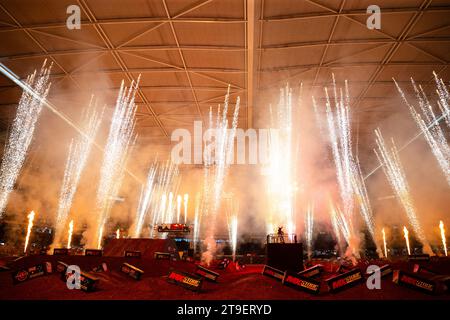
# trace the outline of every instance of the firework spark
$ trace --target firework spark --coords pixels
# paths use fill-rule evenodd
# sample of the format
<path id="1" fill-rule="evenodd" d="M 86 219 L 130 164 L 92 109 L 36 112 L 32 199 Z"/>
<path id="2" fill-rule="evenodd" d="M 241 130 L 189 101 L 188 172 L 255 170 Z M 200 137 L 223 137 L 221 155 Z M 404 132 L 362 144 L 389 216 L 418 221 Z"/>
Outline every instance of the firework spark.
<path id="1" fill-rule="evenodd" d="M 397 149 L 393 140 L 392 141 L 392 146 L 389 151 L 379 129 L 375 130 L 378 151 L 374 150 L 379 161 L 382 166 L 387 178 L 399 201 L 402 205 L 406 213 L 410 223 L 415 233 L 424 246 L 426 252 L 431 252 L 431 249 L 426 238 L 419 221 L 416 212 L 409 190 L 409 188 L 403 168 L 399 158 Z"/>
<path id="2" fill-rule="evenodd" d="M 447 247 L 445 233 L 444 225 L 443 221 L 440 221 L 439 225 L 441 237 L 442 242 L 444 250 L 445 256 L 447 256 Z"/>
<path id="3" fill-rule="evenodd" d="M 410 245 L 409 238 L 409 233 L 406 227 L 404 226 L 403 230 L 404 234 L 404 236 L 407 248 L 408 255 L 411 255 Z"/>
<path id="4" fill-rule="evenodd" d="M 130 88 L 126 88 L 123 81 L 122 81 L 114 112 L 104 153 L 100 176 L 100 180 L 96 198 L 97 216 L 97 223 L 96 238 L 100 239 L 101 232 L 109 217 L 110 210 L 112 206 L 112 199 L 116 196 L 120 186 L 123 175 L 128 149 L 132 141 L 135 122 L 134 116 L 136 111 L 135 96 L 138 89 L 139 79 L 136 82 L 132 82 Z"/>
<path id="5" fill-rule="evenodd" d="M 71 249 L 72 236 L 73 234 L 74 222 L 72 219 L 69 224 L 68 236 L 67 245 L 67 249 Z"/>
<path id="6" fill-rule="evenodd" d="M 33 226 L 33 222 L 35 217 L 35 215 L 34 211 L 31 211 L 28 215 L 27 217 L 28 219 L 27 233 L 26 235 L 24 249 L 24 253 L 26 253 L 29 242 L 30 237 Z"/>
<path id="7" fill-rule="evenodd" d="M 120 229 L 119 227 L 116 231 L 116 239 L 120 239 Z"/>
<path id="8" fill-rule="evenodd" d="M 180 223 L 181 207 L 182 198 L 181 195 L 177 195 L 177 223 Z"/>
<path id="9" fill-rule="evenodd" d="M 29 90 L 24 90 L 20 99 L 17 109 L 16 115 L 11 126 L 10 133 L 4 149 L 4 155 L 0 167 L 0 217 L 1 217 L 8 201 L 9 196 L 13 188 L 24 163 L 28 150 L 32 140 L 37 120 L 41 112 L 42 107 L 50 88 L 49 78 L 51 67 L 46 67 L 45 61 L 38 75 L 36 71 L 31 75 L 27 77 L 25 86 Z"/>
<path id="10" fill-rule="evenodd" d="M 91 140 L 84 136 L 79 136 L 76 142 L 73 139 L 69 147 L 69 151 L 65 169 L 63 181 L 60 192 L 60 196 L 58 205 L 54 241 L 54 245 L 60 246 L 63 241 L 64 231 L 69 213 L 83 170 L 84 169 L 92 147 L 92 140 L 96 135 L 100 124 L 101 118 L 96 111 L 96 104 L 92 97 L 88 107 L 83 113 L 82 119 L 83 125 L 82 130 L 87 133 Z"/>

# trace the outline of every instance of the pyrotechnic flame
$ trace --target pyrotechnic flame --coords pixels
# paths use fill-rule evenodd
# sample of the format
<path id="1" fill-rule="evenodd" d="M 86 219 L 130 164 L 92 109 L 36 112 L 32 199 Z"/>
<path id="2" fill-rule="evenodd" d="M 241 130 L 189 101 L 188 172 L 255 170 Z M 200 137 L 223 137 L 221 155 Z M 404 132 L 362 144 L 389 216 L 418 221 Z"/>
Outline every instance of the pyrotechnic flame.
<path id="1" fill-rule="evenodd" d="M 9 199 L 9 196 L 14 187 L 17 178 L 21 170 L 34 134 L 35 126 L 50 87 L 49 78 L 51 67 L 46 67 L 45 61 L 39 74 L 35 71 L 32 75 L 28 76 L 26 82 L 26 87 L 29 90 L 24 90 L 20 99 L 17 109 L 16 115 L 9 129 L 9 136 L 4 148 L 3 157 L 0 168 L 0 217 L 1 217 Z"/>
<path id="2" fill-rule="evenodd" d="M 120 239 L 120 229 L 119 227 L 116 231 L 116 239 Z"/>
<path id="3" fill-rule="evenodd" d="M 387 250 L 387 246 L 386 237 L 385 230 L 383 227 L 382 232 L 383 237 L 384 253 L 386 259 L 388 256 Z"/>
<path id="4" fill-rule="evenodd" d="M 445 233 L 444 225 L 443 221 L 440 221 L 439 225 L 441 237 L 444 250 L 445 256 L 447 256 L 447 247 Z"/>
<path id="5" fill-rule="evenodd" d="M 72 219 L 69 224 L 68 237 L 67 245 L 67 249 L 71 249 L 72 235 L 73 233 L 74 223 Z"/>
<path id="6" fill-rule="evenodd" d="M 184 222 L 186 225 L 187 221 L 188 205 L 188 196 L 189 198 L 188 194 L 184 194 Z"/>
<path id="7" fill-rule="evenodd" d="M 33 227 L 33 223 L 35 216 L 35 215 L 34 211 L 31 211 L 29 215 L 28 213 L 27 219 L 28 217 L 28 224 L 26 238 L 25 237 L 24 253 L 26 253 L 31 233 Z"/>
<path id="8" fill-rule="evenodd" d="M 181 195 L 177 195 L 177 223 L 180 223 L 181 207 L 182 198 Z"/>
<path id="9" fill-rule="evenodd" d="M 103 237 L 103 232 L 104 226 L 102 225 L 99 231 L 98 241 L 97 248 L 97 249 L 101 249 Z"/>
<path id="10" fill-rule="evenodd" d="M 412 255 L 411 254 L 409 239 L 409 233 L 406 227 L 404 226 L 403 230 L 404 234 L 404 236 L 406 243 L 408 254 L 408 255 Z"/>
<path id="11" fill-rule="evenodd" d="M 234 263 L 236 257 L 237 239 L 238 221 L 237 216 L 233 216 L 231 220 L 231 230 L 232 248 L 232 257 Z"/>

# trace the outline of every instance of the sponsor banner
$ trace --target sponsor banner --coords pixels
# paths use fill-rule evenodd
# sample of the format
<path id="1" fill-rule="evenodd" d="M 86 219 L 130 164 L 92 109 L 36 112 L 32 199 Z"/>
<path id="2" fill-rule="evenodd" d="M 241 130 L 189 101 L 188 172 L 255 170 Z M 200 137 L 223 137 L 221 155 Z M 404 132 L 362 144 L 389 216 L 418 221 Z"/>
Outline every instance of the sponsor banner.
<path id="1" fill-rule="evenodd" d="M 304 276 L 286 271 L 283 278 L 282 283 L 287 286 L 292 287 L 299 290 L 305 291 L 310 293 L 317 294 L 320 292 L 320 282 Z"/>
<path id="2" fill-rule="evenodd" d="M 263 275 L 271 277 L 276 279 L 282 281 L 284 277 L 284 271 L 279 270 L 274 268 L 267 265 L 265 265 L 262 272 Z"/>
<path id="3" fill-rule="evenodd" d="M 323 271 L 324 270 L 323 265 L 321 265 L 319 264 L 304 270 L 297 273 L 297 275 L 307 278 L 313 278 L 319 276 Z"/>
<path id="4" fill-rule="evenodd" d="M 336 292 L 345 288 L 347 288 L 356 284 L 362 281 L 363 277 L 360 270 L 357 268 L 355 268 L 345 273 L 338 275 L 328 279 L 326 282 L 330 292 Z"/>
<path id="5" fill-rule="evenodd" d="M 144 273 L 144 271 L 134 266 L 127 263 L 124 263 L 121 267 L 120 271 L 126 274 L 136 280 L 140 280 L 141 277 Z"/>
<path id="6" fill-rule="evenodd" d="M 393 274 L 393 282 L 404 286 L 424 292 L 432 294 L 436 292 L 437 285 L 436 281 L 430 280 L 413 273 L 406 272 L 401 270 L 395 270 Z"/>
<path id="7" fill-rule="evenodd" d="M 191 274 L 179 271 L 172 270 L 169 274 L 167 280 L 170 283 L 176 284 L 193 291 L 200 291 L 202 283 L 202 278 L 196 275 Z"/>
<path id="8" fill-rule="evenodd" d="M 169 260 L 171 259 L 171 255 L 170 253 L 160 252 L 155 252 L 154 254 L 154 258 L 158 260 Z"/>
<path id="9" fill-rule="evenodd" d="M 380 273 L 381 277 L 384 277 L 391 274 L 393 271 L 392 267 L 388 264 L 387 264 L 380 267 Z M 372 275 L 374 272 L 373 270 L 372 272 L 368 272 L 367 275 L 368 276 Z"/>
<path id="10" fill-rule="evenodd" d="M 54 248 L 53 251 L 53 255 L 60 255 L 65 256 L 69 255 L 69 249 L 65 248 Z"/>
<path id="11" fill-rule="evenodd" d="M 27 268 L 21 269 L 12 273 L 13 283 L 16 284 L 35 278 L 46 274 L 46 268 L 45 263 L 41 263 Z"/>
<path id="12" fill-rule="evenodd" d="M 198 265 L 197 266 L 196 274 L 208 280 L 216 282 L 218 277 L 219 277 L 219 273 L 217 273 L 202 266 Z"/>
<path id="13" fill-rule="evenodd" d="M 100 249 L 85 249 L 85 256 L 101 256 L 103 255 L 103 251 Z"/>
<path id="14" fill-rule="evenodd" d="M 430 255 L 428 254 L 417 254 L 415 255 L 408 255 L 408 261 L 429 261 L 430 259 Z"/>
<path id="15" fill-rule="evenodd" d="M 141 258 L 141 251 L 132 251 L 126 250 L 124 253 L 124 257 Z"/>

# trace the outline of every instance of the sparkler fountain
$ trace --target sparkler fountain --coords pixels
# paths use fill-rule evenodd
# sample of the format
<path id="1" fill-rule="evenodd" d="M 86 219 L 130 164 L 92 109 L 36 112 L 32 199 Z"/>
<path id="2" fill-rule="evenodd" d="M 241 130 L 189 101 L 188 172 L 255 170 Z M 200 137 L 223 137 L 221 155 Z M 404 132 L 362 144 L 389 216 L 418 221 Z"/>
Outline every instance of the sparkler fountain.
<path id="1" fill-rule="evenodd" d="M 188 201 L 189 197 L 188 194 L 184 194 L 183 201 L 184 199 L 184 221 L 185 225 L 187 223 L 188 207 Z"/>
<path id="2" fill-rule="evenodd" d="M 155 179 L 157 168 L 155 164 L 150 168 L 148 173 L 146 183 L 141 192 L 137 213 L 137 215 L 134 227 L 134 237 L 137 238 L 141 236 L 142 230 L 145 220 L 151 201 L 153 194 L 154 196 Z"/>
<path id="3" fill-rule="evenodd" d="M 209 265 L 215 254 L 216 248 L 215 236 L 216 222 L 217 215 L 221 205 L 223 186 L 231 160 L 232 150 L 234 147 L 234 142 L 240 106 L 240 97 L 237 97 L 232 122 L 231 129 L 228 128 L 228 108 L 229 104 L 230 86 L 228 88 L 222 112 L 219 105 L 216 122 L 216 127 L 211 133 L 215 133 L 215 146 L 207 145 L 204 156 L 204 168 L 205 172 L 203 194 L 204 201 L 202 207 L 202 214 L 209 215 L 205 238 L 205 242 L 207 246 L 206 250 L 202 255 L 202 261 Z M 209 190 L 210 178 L 214 187 L 211 194 Z M 210 110 L 210 129 L 212 129 L 212 110 Z M 211 154 L 214 150 L 214 159 Z"/>
<path id="4" fill-rule="evenodd" d="M 399 158 L 397 149 L 393 140 L 392 141 L 392 146 L 389 151 L 379 129 L 375 130 L 378 151 L 374 149 L 374 150 L 379 161 L 382 166 L 387 178 L 399 201 L 402 205 L 406 213 L 410 223 L 415 233 L 424 246 L 424 252 L 432 253 L 432 251 L 427 240 L 417 217 L 416 211 L 412 200 L 404 171 Z"/>
<path id="5" fill-rule="evenodd" d="M 135 122 L 134 116 L 136 111 L 135 96 L 138 89 L 139 79 L 136 82 L 132 82 L 130 87 L 126 88 L 123 81 L 122 81 L 114 112 L 104 153 L 100 176 L 100 180 L 96 198 L 97 222 L 95 237 L 90 236 L 87 240 L 87 246 L 96 246 L 101 249 L 103 231 L 109 216 L 112 204 L 112 200 L 116 195 L 120 186 L 123 175 L 128 148 L 132 140 Z M 94 242 L 96 238 L 97 243 Z"/>
<path id="6" fill-rule="evenodd" d="M 12 123 L 9 136 L 5 146 L 3 158 L 0 167 L 0 218 L 6 207 L 11 192 L 24 163 L 28 150 L 32 140 L 37 120 L 41 112 L 44 101 L 46 98 L 50 88 L 49 77 L 52 66 L 47 67 L 45 61 L 39 73 L 35 71 L 32 75 L 28 76 L 24 84 L 28 90 L 24 90 L 18 105 L 16 115 Z"/>
<path id="7" fill-rule="evenodd" d="M 270 129 L 269 144 L 269 161 L 266 170 L 268 195 L 271 200 L 270 216 L 268 217 L 266 229 L 269 234 L 274 232 L 275 227 L 280 226 L 287 226 L 287 234 L 291 235 L 295 233 L 294 213 L 294 207 L 293 203 L 294 199 L 295 182 L 293 176 L 295 159 L 293 159 L 292 144 L 292 90 L 288 86 L 280 90 L 280 96 L 276 116 L 273 120 L 275 128 Z"/>
<path id="8" fill-rule="evenodd" d="M 67 221 L 74 197 L 83 171 L 86 165 L 92 146 L 92 141 L 85 136 L 80 135 L 77 139 L 71 141 L 62 184 L 60 192 L 60 196 L 58 205 L 55 230 L 55 236 L 53 242 L 53 246 L 61 246 L 64 240 L 64 231 L 66 227 Z M 88 108 L 83 112 L 82 119 L 82 130 L 92 139 L 95 137 L 100 125 L 101 117 L 96 111 L 96 104 L 92 96 Z"/>
<path id="9" fill-rule="evenodd" d="M 343 210 L 342 215 L 334 215 L 336 220 L 335 224 L 340 220 L 342 226 L 345 226 L 345 236 L 348 247 L 347 255 L 353 255 L 359 259 L 359 249 L 360 241 L 354 230 L 354 220 L 353 213 L 356 200 L 359 207 L 359 211 L 372 238 L 375 239 L 373 216 L 369 199 L 366 187 L 358 159 L 353 156 L 352 149 L 350 118 L 350 100 L 347 80 L 345 82 L 344 93 L 341 88 L 338 95 L 334 74 L 332 78 L 334 99 L 334 112 L 333 110 L 330 96 L 327 88 L 324 88 L 326 97 L 326 103 L 325 107 L 326 113 L 328 131 L 332 153 L 336 169 L 336 176 L 339 188 L 342 207 Z M 313 96 L 313 104 L 318 119 L 317 113 L 319 109 Z"/>
<path id="10" fill-rule="evenodd" d="M 313 236 L 314 216 L 314 208 L 312 204 L 309 204 L 308 207 L 306 217 L 306 238 L 307 250 L 308 258 L 310 261 L 312 254 L 312 246 Z"/>

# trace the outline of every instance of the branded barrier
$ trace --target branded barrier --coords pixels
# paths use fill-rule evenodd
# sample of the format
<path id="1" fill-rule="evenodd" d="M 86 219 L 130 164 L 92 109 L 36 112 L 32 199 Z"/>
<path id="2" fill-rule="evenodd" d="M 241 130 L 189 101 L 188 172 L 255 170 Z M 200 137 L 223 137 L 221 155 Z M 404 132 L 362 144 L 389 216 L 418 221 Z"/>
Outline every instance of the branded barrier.
<path id="1" fill-rule="evenodd" d="M 335 276 L 326 280 L 326 282 L 330 292 L 337 292 L 345 288 L 347 288 L 356 284 L 362 281 L 363 277 L 360 270 L 357 268 L 355 268 L 351 270 L 342 274 Z"/>
<path id="2" fill-rule="evenodd" d="M 27 268 L 17 270 L 19 271 L 12 272 L 13 283 L 16 284 L 32 279 L 38 277 L 42 276 L 46 274 L 46 268 L 45 263 L 41 263 Z"/>
<path id="3" fill-rule="evenodd" d="M 300 290 L 315 294 L 318 294 L 320 291 L 320 282 L 291 272 L 286 271 L 283 278 L 282 283 L 284 285 Z"/>
<path id="4" fill-rule="evenodd" d="M 276 279 L 282 281 L 284 277 L 284 271 L 279 270 L 274 268 L 267 265 L 265 265 L 262 272 L 263 275 L 271 277 Z"/>
<path id="5" fill-rule="evenodd" d="M 126 250 L 124 253 L 124 257 L 141 258 L 141 251 L 132 251 Z"/>
<path id="6" fill-rule="evenodd" d="M 428 254 L 416 254 L 414 255 L 408 255 L 408 261 L 429 261 L 430 259 L 430 255 Z"/>
<path id="7" fill-rule="evenodd" d="M 322 273 L 324 269 L 323 265 L 322 265 L 319 264 L 312 267 L 306 269 L 297 273 L 297 275 L 307 278 L 313 278 L 318 276 Z"/>
<path id="8" fill-rule="evenodd" d="M 392 267 L 389 265 L 387 264 L 380 267 L 380 276 L 383 277 L 384 277 L 391 274 L 393 271 Z M 368 276 L 372 275 L 375 271 L 372 271 L 367 273 Z"/>
<path id="9" fill-rule="evenodd" d="M 160 252 L 155 252 L 154 254 L 154 258 L 158 260 L 169 260 L 171 259 L 171 255 L 170 253 Z"/>
<path id="10" fill-rule="evenodd" d="M 424 292 L 432 294 L 436 292 L 437 286 L 436 281 L 430 280 L 413 273 L 406 272 L 401 270 L 395 270 L 393 274 L 393 282 L 404 286 Z"/>
<path id="11" fill-rule="evenodd" d="M 85 256 L 101 256 L 103 255 L 103 251 L 100 249 L 86 249 L 85 252 Z"/>
<path id="12" fill-rule="evenodd" d="M 69 255 L 69 249 L 65 248 L 54 248 L 53 251 L 53 255 L 55 255 L 64 256 Z"/>
<path id="13" fill-rule="evenodd" d="M 438 275 L 438 273 L 431 270 L 419 264 L 414 264 L 413 271 L 415 273 L 425 273 L 433 275 Z"/>
<path id="14" fill-rule="evenodd" d="M 200 291 L 202 284 L 202 278 L 196 275 L 191 274 L 179 271 L 171 270 L 166 280 L 170 283 L 176 284 L 190 290 L 195 291 Z"/>
<path id="15" fill-rule="evenodd" d="M 198 265 L 197 264 L 196 274 L 199 275 L 204 278 L 211 281 L 216 282 L 219 276 L 219 273 L 217 273 L 202 266 Z"/>
<path id="16" fill-rule="evenodd" d="M 121 267 L 120 271 L 126 274 L 136 280 L 140 280 L 142 276 L 144 273 L 144 271 L 134 266 L 127 263 L 124 263 Z"/>

